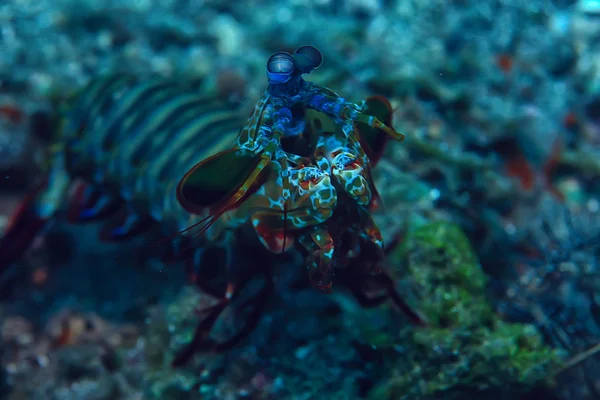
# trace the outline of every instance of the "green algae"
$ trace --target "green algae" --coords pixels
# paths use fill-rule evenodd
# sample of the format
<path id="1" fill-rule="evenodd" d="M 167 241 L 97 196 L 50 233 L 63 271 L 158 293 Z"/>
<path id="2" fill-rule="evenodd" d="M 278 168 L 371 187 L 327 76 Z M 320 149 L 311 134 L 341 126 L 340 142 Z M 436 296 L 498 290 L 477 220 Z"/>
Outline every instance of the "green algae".
<path id="1" fill-rule="evenodd" d="M 533 388 L 548 385 L 552 370 L 560 363 L 561 355 L 545 345 L 537 329 L 530 325 L 510 323 L 501 320 L 495 312 L 487 293 L 487 279 L 468 240 L 458 226 L 446 222 L 424 223 L 409 232 L 403 244 L 392 253 L 390 259 L 392 265 L 404 264 L 409 275 L 418 286 L 420 311 L 427 317 L 429 325 L 423 328 L 404 328 L 396 335 L 388 335 L 399 350 L 389 365 L 389 375 L 369 393 L 371 399 L 417 399 L 442 398 L 446 399 L 471 398 L 484 395 L 491 398 L 503 398 L 528 392 Z M 393 343 L 383 344 L 380 336 L 376 342 L 384 348 L 390 348 Z"/>

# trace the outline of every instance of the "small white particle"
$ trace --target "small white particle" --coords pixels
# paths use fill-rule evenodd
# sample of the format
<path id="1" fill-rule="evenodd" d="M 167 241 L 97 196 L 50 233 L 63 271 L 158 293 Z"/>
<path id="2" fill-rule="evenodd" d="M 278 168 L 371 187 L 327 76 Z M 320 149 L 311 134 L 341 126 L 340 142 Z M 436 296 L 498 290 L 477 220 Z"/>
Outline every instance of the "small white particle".
<path id="1" fill-rule="evenodd" d="M 504 228 L 505 228 L 506 233 L 510 235 L 514 235 L 516 232 L 516 228 L 513 224 L 509 223 L 510 224 L 506 224 Z"/>

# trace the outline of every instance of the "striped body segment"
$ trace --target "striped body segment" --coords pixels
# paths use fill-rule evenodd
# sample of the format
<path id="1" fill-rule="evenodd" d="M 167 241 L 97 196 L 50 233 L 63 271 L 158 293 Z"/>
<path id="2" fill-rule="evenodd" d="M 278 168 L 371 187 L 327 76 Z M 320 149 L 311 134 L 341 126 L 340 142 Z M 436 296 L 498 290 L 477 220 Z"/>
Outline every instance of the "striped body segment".
<path id="1" fill-rule="evenodd" d="M 53 154 L 57 163 L 65 162 L 63 171 L 74 177 L 81 177 L 109 196 L 120 196 L 125 200 L 133 213 L 148 214 L 155 220 L 177 231 L 186 228 L 200 217 L 191 215 L 180 206 L 175 196 L 175 187 L 182 174 L 200 160 L 232 146 L 239 131 L 245 120 L 240 105 L 227 102 L 210 95 L 201 94 L 200 88 L 174 81 L 159 79 L 139 83 L 132 75 L 113 75 L 94 81 L 69 100 L 63 108 L 63 119 L 60 129 L 62 147 Z M 61 166 L 54 164 L 53 168 L 61 170 Z"/>

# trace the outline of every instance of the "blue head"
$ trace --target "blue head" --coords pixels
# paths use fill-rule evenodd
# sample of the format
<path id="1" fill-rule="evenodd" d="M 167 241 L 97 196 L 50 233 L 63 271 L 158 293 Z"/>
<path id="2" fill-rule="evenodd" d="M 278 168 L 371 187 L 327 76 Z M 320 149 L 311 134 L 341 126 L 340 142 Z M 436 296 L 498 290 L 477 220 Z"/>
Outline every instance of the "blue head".
<path id="1" fill-rule="evenodd" d="M 267 75 L 270 85 L 284 84 L 296 77 L 300 77 L 302 74 L 306 74 L 319 67 L 322 63 L 322 56 L 317 48 L 310 46 L 302 46 L 296 50 L 293 55 L 286 52 L 277 52 L 270 57 L 267 63 Z"/>

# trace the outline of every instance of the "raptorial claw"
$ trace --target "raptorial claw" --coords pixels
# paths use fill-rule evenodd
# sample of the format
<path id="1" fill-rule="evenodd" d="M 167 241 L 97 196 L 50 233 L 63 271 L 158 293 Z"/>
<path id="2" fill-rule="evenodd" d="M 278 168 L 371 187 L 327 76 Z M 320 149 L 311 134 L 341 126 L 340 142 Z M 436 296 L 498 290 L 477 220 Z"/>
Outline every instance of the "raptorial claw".
<path id="1" fill-rule="evenodd" d="M 371 115 L 364 114 L 360 112 L 354 121 L 356 122 L 363 123 L 373 128 L 379 129 L 383 131 L 395 140 L 399 141 L 399 142 L 404 140 L 405 136 L 382 122 L 376 117 Z"/>

